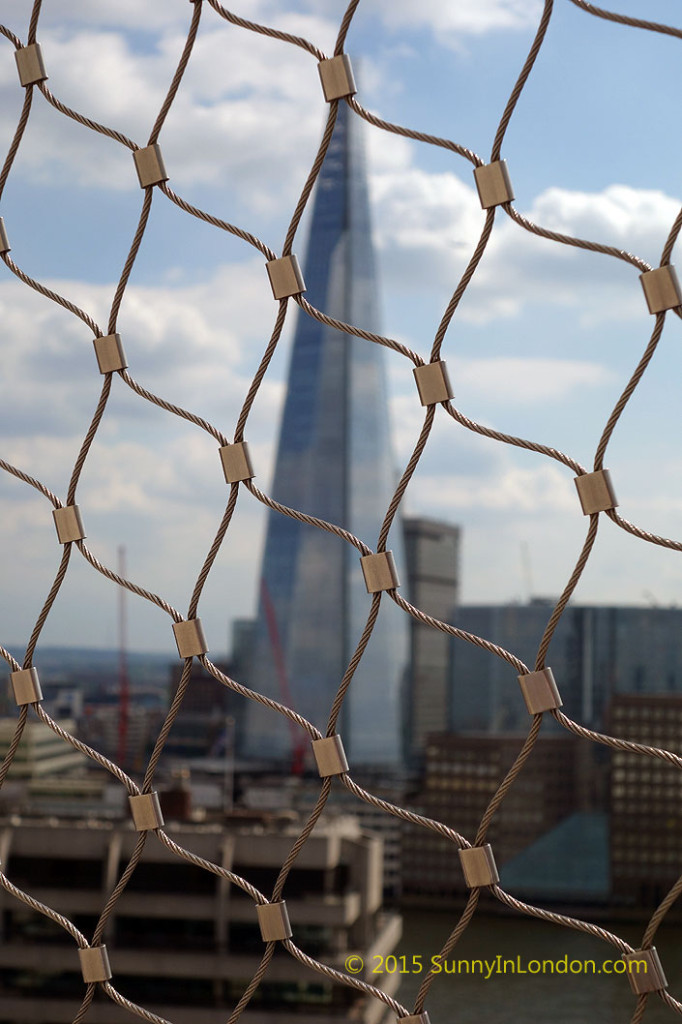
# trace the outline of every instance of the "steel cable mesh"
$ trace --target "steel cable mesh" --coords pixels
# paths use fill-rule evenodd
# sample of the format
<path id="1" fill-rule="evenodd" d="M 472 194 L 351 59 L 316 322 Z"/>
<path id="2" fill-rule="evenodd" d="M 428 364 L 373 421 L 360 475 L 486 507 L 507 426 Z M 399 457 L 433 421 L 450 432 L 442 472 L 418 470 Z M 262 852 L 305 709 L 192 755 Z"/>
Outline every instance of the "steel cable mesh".
<path id="1" fill-rule="evenodd" d="M 231 522 L 240 491 L 244 501 L 253 500 L 354 546 L 362 556 L 385 552 L 389 531 L 429 439 L 439 405 L 461 427 L 499 443 L 520 447 L 559 462 L 582 480 L 590 474 L 576 459 L 546 445 L 493 430 L 470 419 L 448 399 L 428 404 L 420 434 L 390 503 L 374 551 L 367 538 L 357 538 L 342 527 L 277 503 L 245 477 L 231 483 L 225 512 L 193 590 L 186 618 L 162 597 L 121 576 L 102 563 L 79 536 L 64 542 L 63 556 L 20 665 L 3 646 L 0 653 L 13 673 L 31 673 L 37 642 L 67 574 L 74 546 L 95 571 L 164 611 L 176 626 L 196 620 L 202 591 Z M 681 551 L 682 543 L 655 535 L 624 519 L 609 504 L 591 512 L 583 550 L 548 623 L 532 670 L 510 651 L 422 612 L 389 586 L 373 595 L 366 625 L 331 706 L 326 737 L 333 737 L 342 707 L 384 601 L 389 598 L 418 622 L 484 649 L 509 663 L 520 676 L 543 672 L 550 641 L 593 550 L 602 510 L 619 527 L 642 541 Z M 323 777 L 317 803 L 282 866 L 270 899 L 244 878 L 183 848 L 159 827 L 141 830 L 131 858 L 103 907 L 90 941 L 71 921 L 15 886 L 3 872 L 0 881 L 6 892 L 66 930 L 82 952 L 99 948 L 107 921 L 140 860 L 147 841 L 158 842 L 186 862 L 239 886 L 261 907 L 282 902 L 289 873 L 324 809 L 335 780 Z M 352 93 L 330 101 L 328 120 L 316 156 L 288 228 L 281 256 L 290 256 L 300 222 L 329 147 L 340 101 L 373 127 L 452 151 L 479 169 L 499 164 L 509 121 L 543 43 L 552 16 L 553 0 L 546 0 L 534 41 L 502 116 L 492 146 L 490 164 L 462 145 L 387 122 L 366 111 Z M 445 310 L 435 336 L 428 363 L 438 363 L 446 333 L 492 235 L 498 207 L 519 227 L 557 244 L 589 250 L 627 262 L 644 275 L 653 270 L 645 261 L 620 249 L 550 231 L 520 215 L 505 196 L 487 206 L 480 238 Z M 0 775 L 2 785 L 18 749 L 31 712 L 58 736 L 111 774 L 133 799 L 151 794 L 158 763 L 189 682 L 193 656 L 187 657 L 175 697 L 158 737 L 141 788 L 117 765 L 67 732 L 47 715 L 38 700 L 25 700 Z M 192 423 L 229 448 L 229 435 L 198 416 L 141 387 L 124 366 L 105 372 L 100 399 L 72 470 L 65 502 L 21 469 L 1 460 L 0 468 L 40 492 L 58 512 L 75 506 L 79 480 L 112 391 L 114 374 L 140 398 Z M 349 771 L 337 772 L 338 782 L 360 801 L 447 838 L 460 852 L 483 846 L 495 813 L 534 750 L 545 710 L 533 714 L 524 746 L 488 806 L 473 842 L 446 825 L 392 804 L 359 787 Z M 280 339 L 292 297 L 305 315 L 406 357 L 419 369 L 427 360 L 398 341 L 337 321 L 296 293 L 280 299 L 272 333 L 235 425 L 232 444 L 242 444 L 252 406 Z M 115 337 L 119 310 L 147 224 L 156 189 L 187 214 L 240 238 L 273 262 L 278 254 L 251 233 L 186 203 L 162 178 L 145 186 L 139 221 L 111 304 L 107 333 Z M 30 117 L 36 87 L 56 112 L 139 153 L 142 148 L 122 134 L 71 109 L 54 96 L 39 74 L 25 86 L 25 101 L 0 177 L 0 197 L 8 179 Z M 412 1011 L 377 988 L 314 959 L 285 937 L 283 947 L 311 970 L 381 1001 L 399 1018 L 425 1013 L 433 973 L 426 974 Z M 644 375 L 662 334 L 668 308 L 680 315 L 680 300 L 655 311 L 655 325 L 642 357 L 607 422 L 595 454 L 593 474 L 602 474 L 606 451 L 624 408 Z M 629 944 L 598 925 L 524 903 L 493 882 L 486 886 L 499 901 L 519 913 L 588 933 L 626 955 L 635 952 Z M 583 739 L 634 754 L 664 760 L 680 770 L 682 758 L 671 752 L 595 732 L 571 720 L 556 707 L 548 709 L 560 726 Z M 143 151 L 157 143 L 189 62 L 203 15 L 204 0 L 194 0 L 185 45 L 167 94 Z M 196 657 L 217 682 L 291 720 L 316 742 L 325 739 L 317 728 L 292 709 L 229 678 L 201 652 Z M 207 16 L 221 18 L 238 28 L 304 49 L 318 61 L 330 60 L 313 42 L 244 19 L 222 7 L 218 0 L 206 0 Z M 86 311 L 27 275 L 9 256 L 9 244 L 3 244 L 2 258 L 8 270 L 28 286 L 75 315 L 101 340 L 104 331 Z M 75 1024 L 86 1018 L 98 984 L 113 1002 L 146 1021 L 169 1023 L 126 998 L 108 979 L 87 982 Z M 570 1 L 586 13 L 644 30 L 682 37 L 682 30 L 608 12 L 580 0 Z M 21 57 L 35 54 L 42 0 L 35 0 L 25 43 L 8 27 L 0 25 L 0 31 Z M 681 876 L 652 916 L 644 932 L 641 949 L 650 950 L 659 925 L 682 890 Z M 266 941 L 261 964 L 230 1017 L 230 1024 L 239 1018 L 266 972 L 278 941 Z M 475 913 L 482 885 L 472 886 L 468 904 L 439 955 L 444 958 L 452 951 Z M 333 57 L 343 57 L 345 38 L 360 0 L 352 0 L 341 21 Z M 667 268 L 682 222 L 682 213 L 672 225 L 659 265 Z M 642 1020 L 650 993 L 639 994 L 632 1021 Z M 661 987 L 656 992 L 673 1011 L 682 1014 L 682 1005 Z"/>

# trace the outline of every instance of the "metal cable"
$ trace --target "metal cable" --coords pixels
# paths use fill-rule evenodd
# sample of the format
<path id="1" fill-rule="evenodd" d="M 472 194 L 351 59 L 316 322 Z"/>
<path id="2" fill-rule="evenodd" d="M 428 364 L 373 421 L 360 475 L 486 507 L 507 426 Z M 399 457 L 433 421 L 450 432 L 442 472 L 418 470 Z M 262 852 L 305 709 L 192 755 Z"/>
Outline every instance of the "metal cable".
<path id="1" fill-rule="evenodd" d="M 447 149 L 462 156 L 469 161 L 476 167 L 481 166 L 484 162 L 474 152 L 448 139 L 411 129 L 389 122 L 366 110 L 357 100 L 354 96 L 348 96 L 346 101 L 353 111 L 370 124 L 383 130 L 417 141 Z"/>
<path id="2" fill-rule="evenodd" d="M 509 123 L 544 41 L 553 9 L 553 0 L 545 0 L 542 16 L 530 50 L 520 74 L 509 98 L 498 127 L 492 147 L 491 162 L 500 160 L 502 146 Z"/>
<path id="3" fill-rule="evenodd" d="M 580 475 L 586 472 L 585 468 L 578 462 L 560 451 L 542 444 L 513 436 L 486 427 L 467 417 L 462 413 L 449 401 L 443 405 L 450 416 L 471 431 L 495 440 L 547 456 L 571 468 L 576 474 Z"/>
<path id="4" fill-rule="evenodd" d="M 28 285 L 36 291 L 60 305 L 81 319 L 92 330 L 95 337 L 100 336 L 102 332 L 96 323 L 91 317 L 68 300 L 33 279 L 19 268 L 14 262 L 7 252 L 0 254 L 7 267 L 24 283 Z"/>
<path id="5" fill-rule="evenodd" d="M 118 374 L 132 390 L 146 400 L 160 408 L 196 425 L 215 438 L 221 446 L 228 443 L 227 439 L 224 434 L 204 419 L 154 394 L 143 387 L 131 377 L 127 370 L 121 370 Z"/>
<path id="6" fill-rule="evenodd" d="M 490 886 L 494 895 L 503 903 L 512 908 L 544 921 L 561 925 L 577 930 L 601 939 L 617 949 L 623 954 L 630 953 L 634 951 L 629 944 L 607 930 L 591 923 L 536 907 L 519 900 L 507 893 L 498 885 Z"/>
<path id="7" fill-rule="evenodd" d="M 49 592 L 34 627 L 26 649 L 23 665 L 24 669 L 32 667 L 32 661 L 37 643 L 45 623 L 66 575 L 71 553 L 71 544 L 67 544 L 63 549 L 58 570 Z"/>
<path id="8" fill-rule="evenodd" d="M 92 944 L 99 944 L 148 842 L 159 843 L 179 859 L 242 888 L 260 906 L 283 899 L 289 873 L 323 814 L 334 782 L 328 777 L 321 780 L 318 798 L 279 871 L 271 901 L 246 879 L 186 849 L 160 828 L 140 832 L 132 853 L 101 909 Z M 153 190 L 156 186 L 179 210 L 254 246 L 269 262 L 277 256 L 259 237 L 185 201 L 163 180 L 145 188 L 139 220 L 112 299 L 107 332 L 113 334 L 152 211 Z M 140 386 L 124 368 L 118 373 L 136 396 L 203 429 L 224 448 L 230 436 L 242 443 L 253 405 L 281 338 L 289 304 L 284 298 L 277 303 L 273 328 L 256 372 L 247 389 L 234 429 L 218 427 Z M 193 660 L 186 657 L 178 686 L 146 767 L 142 789 L 117 764 L 69 733 L 34 702 L 31 706 L 36 717 L 61 740 L 110 773 L 130 796 L 150 793 L 159 762 L 189 685 Z M 65 543 L 55 576 L 28 641 L 22 669 L 32 668 L 39 638 L 67 576 L 73 542 L 95 571 L 164 611 L 177 624 L 184 619 L 164 598 L 128 580 L 101 563 L 81 540 Z M 0 172 L 0 196 L 12 172 L 31 116 L 34 84 L 56 113 L 135 152 L 140 147 L 121 132 L 96 122 L 58 100 L 41 80 L 26 86 L 21 112 Z M 495 206 L 486 210 L 482 233 L 442 315 L 430 350 L 430 362 L 438 361 L 449 329 L 495 230 Z M 358 800 L 448 840 L 459 850 L 471 849 L 471 840 L 443 823 L 384 800 L 359 786 L 347 771 L 339 774 L 339 783 Z M 595 252 L 623 261 L 645 273 L 652 269 L 644 260 L 623 249 L 545 229 L 520 214 L 508 200 L 499 204 L 514 224 L 553 243 Z M 494 441 L 554 459 L 581 477 L 587 472 L 580 462 L 556 449 L 482 426 L 462 413 L 449 401 L 442 402 L 455 430 L 460 427 Z M 553 9 L 552 0 L 546 0 L 531 47 L 504 109 L 493 140 L 491 162 L 500 160 L 505 135 L 546 36 Z M 520 751 L 490 800 L 477 829 L 474 845 L 481 846 L 513 783 L 530 767 L 543 716 L 535 715 Z M 425 613 L 392 588 L 386 593 L 404 613 L 423 625 L 475 645 L 510 664 L 520 676 L 529 669 L 513 652 Z M 384 515 L 376 550 L 382 553 L 429 441 L 436 413 L 435 403 L 428 407 L 418 439 Z M 381 612 L 381 591 L 371 596 L 364 628 L 331 703 L 326 736 L 335 734 L 355 677 Z M 600 514 L 593 513 L 579 558 L 549 619 L 535 658 L 536 670 L 543 670 L 553 635 L 584 572 L 596 542 Z M 373 554 L 368 538 L 355 537 L 344 523 L 332 523 L 280 503 L 246 479 L 244 501 L 254 500 L 313 529 L 320 529 L 355 547 L 361 556 Z M 587 933 L 628 954 L 630 945 L 600 926 L 522 902 L 493 884 L 490 892 L 514 912 Z M 556 709 L 550 712 L 561 727 L 584 740 L 628 753 L 665 761 L 674 769 L 682 769 L 682 757 L 662 748 L 636 743 L 588 729 Z M 665 312 L 659 312 L 644 355 L 606 422 L 594 459 L 595 473 L 602 470 L 605 453 L 627 403 L 647 371 L 663 331 Z M 288 257 L 332 139 L 339 101 L 332 100 L 316 154 L 288 223 L 282 255 Z M 373 115 L 351 95 L 342 97 L 352 112 L 376 129 L 451 151 L 479 168 L 484 164 L 474 151 L 444 138 L 402 127 Z M 402 343 L 334 318 L 299 295 L 293 296 L 303 314 L 343 333 L 389 349 L 422 368 L 425 358 Z M 190 24 L 174 75 L 154 122 L 148 145 L 157 144 L 191 60 L 202 11 L 202 0 L 194 0 Z M 324 738 L 318 728 L 293 709 L 246 686 L 223 673 L 203 654 L 198 662 L 219 683 L 297 724 L 313 741 Z M 232 483 L 224 514 L 190 591 L 188 618 L 195 619 L 203 590 L 230 529 L 241 487 Z M 410 1016 L 404 1006 L 378 989 L 314 959 L 288 939 L 283 948 L 312 971 L 382 1002 L 398 1016 Z M 81 473 L 92 456 L 92 443 L 107 414 L 112 372 L 105 374 L 100 397 L 72 467 L 66 505 L 73 506 Z M 215 14 L 235 26 L 305 50 L 319 61 L 327 59 L 315 42 L 245 19 L 208 0 Z M 84 310 L 19 269 L 6 252 L 1 255 L 6 266 L 21 282 L 82 320 L 98 339 L 103 333 L 94 319 Z M 67 918 L 39 902 L 0 873 L 3 890 L 66 929 L 80 949 L 88 948 L 87 939 Z M 682 30 L 605 11 L 583 0 L 570 1 L 584 12 L 617 23 L 682 38 Z M 267 942 L 257 970 L 230 1015 L 229 1024 L 237 1023 L 267 972 L 277 943 Z M 637 540 L 680 552 L 682 543 L 647 532 L 610 508 L 604 510 L 611 521 Z M 655 909 L 645 929 L 641 948 L 649 948 L 662 921 L 682 892 L 682 875 Z M 481 889 L 475 887 L 439 955 L 443 960 L 461 938 L 477 910 Z M 58 510 L 65 507 L 50 487 L 8 461 L 0 460 L 0 470 L 37 490 Z M 171 1024 L 131 1001 L 107 981 L 98 988 L 127 1013 L 155 1024 Z M 31 708 L 23 704 L 0 773 L 1 787 L 23 740 Z M 0 33 L 18 50 L 37 41 L 42 0 L 33 0 L 26 45 L 8 26 L 0 25 Z M 339 23 L 333 55 L 341 57 L 360 0 L 350 0 Z M 662 251 L 660 267 L 668 266 L 682 226 L 682 210 L 671 227 Z M 87 983 L 74 1024 L 87 1018 L 98 986 Z M 417 996 L 414 1014 L 423 1013 L 435 973 L 428 971 Z M 645 994 L 636 1000 L 632 1024 L 641 1022 L 649 1000 Z M 658 995 L 673 1012 L 682 1013 L 682 1004 L 663 990 Z M 0 655 L 15 673 L 20 663 L 1 645 Z"/>
<path id="9" fill-rule="evenodd" d="M 398 1002 L 381 990 L 350 975 L 345 974 L 315 960 L 303 952 L 290 940 L 283 940 L 284 947 L 299 961 L 312 969 L 335 981 L 339 981 L 359 990 L 365 994 L 372 995 L 387 1005 L 398 1018 L 408 1016 L 409 1011 Z"/>
<path id="10" fill-rule="evenodd" d="M 192 7 L 192 14 L 190 26 L 186 41 L 176 70 L 167 94 L 164 100 L 148 140 L 148 145 L 152 145 L 157 142 L 164 123 L 176 96 L 191 55 L 196 39 L 202 11 L 202 0 L 193 0 Z"/>
<path id="11" fill-rule="evenodd" d="M 321 732 L 313 725 L 295 711 L 276 701 L 240 684 L 223 673 L 203 654 L 199 659 L 202 664 L 211 675 L 224 685 L 236 692 L 258 702 L 272 710 L 277 711 L 302 728 L 308 733 L 311 739 L 318 739 L 323 738 Z"/>
<path id="12" fill-rule="evenodd" d="M 249 491 L 260 501 L 268 507 L 288 517 L 323 530 L 332 534 L 346 541 L 360 551 L 363 556 L 371 553 L 371 549 L 358 538 L 343 528 L 295 509 L 290 508 L 276 501 L 264 493 L 251 480 L 247 480 L 245 484 Z"/>
<path id="13" fill-rule="evenodd" d="M 406 356 L 417 366 L 423 365 L 424 360 L 405 345 L 394 340 L 343 322 L 326 314 L 312 306 L 302 295 L 295 295 L 295 300 L 304 311 L 313 318 L 324 324 L 335 328 L 345 333 L 368 340 L 389 348 Z"/>
<path id="14" fill-rule="evenodd" d="M 71 109 L 56 98 L 45 84 L 41 82 L 38 87 L 47 101 L 61 113 L 87 128 L 121 143 L 132 151 L 136 151 L 140 147 L 122 133 L 107 127 Z"/>
<path id="15" fill-rule="evenodd" d="M 471 890 L 464 910 L 456 926 L 451 933 L 446 942 L 437 955 L 440 962 L 444 961 L 454 948 L 471 921 L 480 899 L 481 889 L 478 887 Z M 413 1011 L 413 1015 L 419 1015 L 423 1013 L 426 999 L 436 976 L 433 966 L 426 974 L 417 994 Z"/>
<path id="16" fill-rule="evenodd" d="M 4 188 L 22 139 L 29 117 L 32 104 L 33 90 L 30 88 L 26 90 L 23 107 L 17 127 L 5 161 L 0 172 L 0 198 L 1 200 Z"/>
<path id="17" fill-rule="evenodd" d="M 574 5 L 586 12 L 598 17 L 612 22 L 665 34 L 682 39 L 682 30 L 671 26 L 618 14 L 598 7 L 584 0 L 570 0 Z"/>
<path id="18" fill-rule="evenodd" d="M 423 826 L 455 843 L 458 848 L 463 849 L 469 848 L 471 844 L 462 836 L 452 829 L 441 822 L 410 811 L 372 794 L 365 790 L 354 782 L 349 774 L 345 773 L 339 777 L 344 786 L 357 797 L 370 805 L 387 812 L 409 823 Z"/>
<path id="19" fill-rule="evenodd" d="M 216 0 L 207 0 L 221 17 L 235 25 L 266 36 L 301 47 L 309 52 L 319 60 L 324 60 L 324 52 L 303 38 L 252 22 L 242 18 L 228 11 Z"/>
<path id="20" fill-rule="evenodd" d="M 168 186 L 167 182 L 161 182 L 158 187 L 173 203 L 186 212 L 199 219 L 209 224 L 219 228 L 240 238 L 259 250 L 268 260 L 276 259 L 276 254 L 254 235 L 194 206 L 179 196 Z"/>

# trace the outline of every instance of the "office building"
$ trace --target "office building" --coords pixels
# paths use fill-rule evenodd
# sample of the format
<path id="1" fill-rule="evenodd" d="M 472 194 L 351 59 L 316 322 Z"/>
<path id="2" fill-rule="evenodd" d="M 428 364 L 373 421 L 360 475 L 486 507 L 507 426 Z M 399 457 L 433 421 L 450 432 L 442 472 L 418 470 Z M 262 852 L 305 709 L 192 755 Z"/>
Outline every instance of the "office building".
<path id="1" fill-rule="evenodd" d="M 13 758 L 7 777 L 10 782 L 21 780 L 31 780 L 62 775 L 83 768 L 86 762 L 85 756 L 67 744 L 46 725 L 40 721 L 29 720 L 24 727 L 19 745 Z M 0 765 L 4 759 L 12 743 L 17 727 L 17 718 L 0 718 Z M 73 732 L 76 723 L 66 718 L 58 723 L 64 729 Z"/>
<path id="2" fill-rule="evenodd" d="M 563 701 L 562 711 L 583 725 L 603 730 L 606 710 L 612 695 L 632 693 L 682 693 L 682 609 L 668 608 L 568 606 L 557 626 L 546 661 L 552 669 Z M 520 694 L 515 669 L 502 659 L 457 638 L 452 644 L 452 732 L 499 732 L 527 730 L 529 717 Z M 526 605 L 460 607 L 456 625 L 500 645 L 523 660 L 532 671 L 540 642 L 555 602 L 535 600 Z"/>
<path id="3" fill-rule="evenodd" d="M 452 717 L 450 671 L 451 637 L 447 634 L 410 618 L 410 659 L 405 702 L 405 749 L 412 763 L 418 763 L 423 755 L 426 738 L 429 733 L 440 732 Z M 410 602 L 424 612 L 444 622 L 452 622 L 458 601 L 460 530 L 454 525 L 422 517 L 404 519 L 405 555 L 407 574 L 407 592 Z"/>
<path id="4" fill-rule="evenodd" d="M 481 820 L 490 802 L 523 746 L 525 736 L 456 736 L 449 734 L 435 734 L 428 738 L 422 789 L 412 805 L 420 813 L 448 825 L 473 843 Z M 576 805 L 576 753 L 579 742 L 572 736 L 540 737 L 529 760 L 509 791 L 493 819 L 487 839 L 491 846 L 499 869 L 571 813 Z M 455 844 L 427 828 L 409 825 L 405 828 L 403 840 L 403 888 L 405 893 L 438 898 L 461 895 L 466 889 Z"/>
<path id="5" fill-rule="evenodd" d="M 382 346 L 337 331 L 300 312 L 296 326 L 272 494 L 281 503 L 346 528 L 376 550 L 381 524 L 397 482 L 390 441 Z M 253 655 L 248 683 L 255 689 L 291 706 L 324 732 L 332 702 L 364 627 L 371 604 L 362 575 L 358 551 L 348 543 L 320 529 L 273 512 L 269 514 Z M 324 313 L 370 330 L 378 329 L 377 288 L 359 121 L 341 103 L 334 135 L 317 184 L 305 268 L 306 298 Z M 374 632 L 349 691 L 340 728 L 351 764 L 396 764 L 400 759 L 400 694 L 407 657 L 408 618 L 385 595 Z M 254 703 L 249 709 L 246 749 L 251 756 L 277 759 L 287 767 L 302 754 L 285 718 Z M 388 543 L 402 572 L 402 534 L 397 520 Z"/>
<path id="6" fill-rule="evenodd" d="M 184 762 L 202 758 L 223 756 L 227 743 L 235 753 L 235 745 L 242 735 L 247 701 L 208 673 L 196 659 L 192 664 L 190 677 L 180 710 L 170 732 L 164 748 L 164 761 Z M 183 664 L 174 664 L 170 670 L 169 705 L 173 699 L 184 670 Z M 226 675 L 232 676 L 234 671 L 232 663 L 217 662 L 216 666 Z"/>
<path id="7" fill-rule="evenodd" d="M 150 835 L 142 857 L 108 923 L 104 938 L 113 974 L 112 984 L 125 996 L 175 1024 L 224 1024 L 259 964 L 264 950 L 253 900 L 234 885 L 177 857 Z M 399 984 L 399 975 L 371 975 L 371 954 L 389 955 L 401 936 L 401 917 L 381 911 L 381 841 L 362 835 L 354 818 L 341 817 L 319 824 L 300 853 L 286 883 L 285 896 L 295 943 L 312 957 L 341 970 L 348 952 L 365 953 L 367 980 L 393 994 Z M 130 857 L 139 835 L 128 825 L 89 821 L 76 826 L 53 819 L 21 821 L 15 818 L 0 821 L 3 869 L 14 884 L 68 916 L 90 938 L 107 897 Z M 4 893 L 0 953 L 0 1024 L 66 1024 L 74 1019 L 86 988 L 81 975 L 76 944 L 68 933 L 15 898 Z M 385 1004 L 311 970 L 283 950 L 278 950 L 247 1011 L 251 1024 L 298 1024 L 302 1014 L 310 1024 L 352 1020 L 362 1024 L 375 1024 L 394 1019 Z M 225 825 L 176 825 L 166 829 L 174 840 L 196 854 L 229 868 L 269 895 L 280 868 L 301 829 L 301 821 L 263 816 L 257 822 L 228 818 Z M 123 1019 L 121 1009 L 105 998 L 99 999 L 91 1015 L 99 1024 L 113 1024 Z"/>
<path id="8" fill-rule="evenodd" d="M 615 749 L 611 754 L 610 815 L 611 819 L 611 870 L 614 903 L 620 906 L 653 908 L 661 901 L 682 872 L 682 774 L 679 768 L 659 759 Z M 631 741 L 682 753 L 682 694 L 660 695 L 616 695 L 610 706 L 609 727 L 612 734 Z"/>

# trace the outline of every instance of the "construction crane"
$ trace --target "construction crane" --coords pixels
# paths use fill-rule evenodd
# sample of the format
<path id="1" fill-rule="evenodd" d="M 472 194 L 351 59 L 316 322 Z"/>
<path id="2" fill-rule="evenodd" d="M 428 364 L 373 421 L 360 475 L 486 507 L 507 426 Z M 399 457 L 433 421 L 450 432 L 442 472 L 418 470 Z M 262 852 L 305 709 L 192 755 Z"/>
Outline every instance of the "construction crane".
<path id="1" fill-rule="evenodd" d="M 295 710 L 290 689 L 274 606 L 264 576 L 261 580 L 261 598 L 264 608 L 270 643 L 272 649 L 280 692 L 284 703 L 291 709 Z M 287 718 L 291 734 L 292 752 L 292 774 L 300 776 L 303 772 L 307 744 L 298 727 L 291 719 Z"/>
<path id="2" fill-rule="evenodd" d="M 123 766 L 127 765 L 127 751 L 130 692 L 127 656 L 127 647 L 126 588 L 119 585 L 118 618 L 119 665 L 118 679 L 119 689 L 118 751 L 117 756 L 117 763 Z M 118 575 L 123 579 L 126 575 L 126 549 L 122 544 L 118 549 Z"/>

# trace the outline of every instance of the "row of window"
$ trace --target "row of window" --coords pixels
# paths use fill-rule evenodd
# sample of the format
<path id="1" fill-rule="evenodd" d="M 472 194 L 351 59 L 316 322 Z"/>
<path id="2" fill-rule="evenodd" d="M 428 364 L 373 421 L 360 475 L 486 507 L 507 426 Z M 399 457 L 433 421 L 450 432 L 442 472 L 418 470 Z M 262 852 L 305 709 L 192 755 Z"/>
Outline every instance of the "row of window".
<path id="1" fill-rule="evenodd" d="M 89 859 L 11 856 L 8 862 L 7 872 L 12 882 L 22 888 L 41 887 L 75 888 L 85 890 L 101 890 L 103 885 L 103 866 L 101 860 Z M 220 879 L 209 872 L 181 863 L 140 863 L 135 870 L 126 889 L 131 892 L 208 895 L 215 895 Z M 313 893 L 346 892 L 349 880 L 348 865 L 339 865 L 329 871 L 293 868 L 287 879 L 286 893 L 290 898 Z M 279 872 L 279 867 L 263 868 L 236 864 L 231 870 L 245 878 L 262 891 L 272 890 Z M 237 896 L 243 891 L 235 886 L 232 893 Z"/>
<path id="2" fill-rule="evenodd" d="M 153 1004 L 198 1007 L 232 1008 L 248 984 L 248 980 L 222 982 L 191 977 L 144 977 L 117 975 L 116 984 L 119 991 L 133 1001 L 149 1006 Z M 357 1000 L 357 993 L 345 986 L 333 986 L 327 982 L 269 982 L 265 980 L 259 986 L 252 999 L 252 1005 L 266 1009 L 281 1010 L 282 1005 L 288 1005 L 300 1012 L 320 1013 L 320 1007 L 343 1011 Z M 75 973 L 43 973 L 38 971 L 6 969 L 0 971 L 0 994 L 28 996 L 41 999 L 82 999 L 84 990 L 82 975 Z"/>

